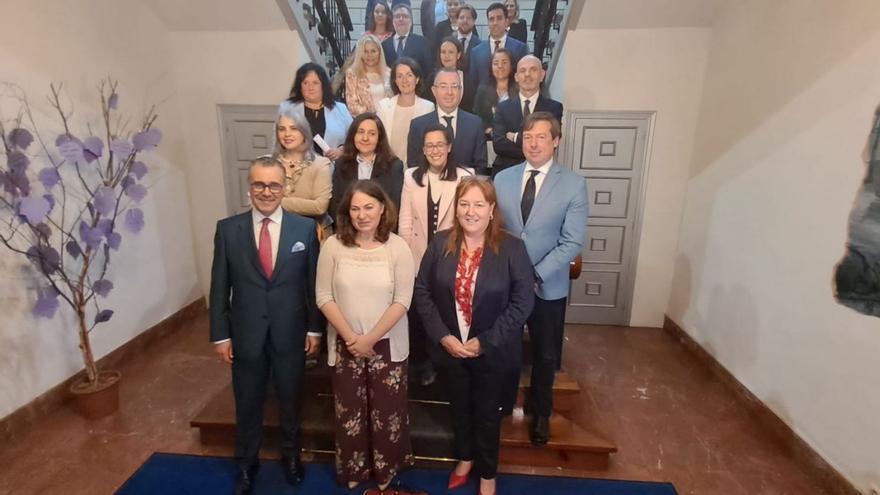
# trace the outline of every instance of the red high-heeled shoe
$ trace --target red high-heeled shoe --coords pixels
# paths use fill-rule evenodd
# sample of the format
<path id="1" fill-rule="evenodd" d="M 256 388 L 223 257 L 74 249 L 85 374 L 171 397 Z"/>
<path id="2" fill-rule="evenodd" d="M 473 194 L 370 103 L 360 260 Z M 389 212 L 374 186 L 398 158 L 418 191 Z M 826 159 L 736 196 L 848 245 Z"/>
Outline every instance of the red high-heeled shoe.
<path id="1" fill-rule="evenodd" d="M 455 470 L 454 468 L 450 475 L 448 483 L 448 489 L 451 490 L 458 488 L 465 485 L 467 483 L 470 470 L 465 474 L 460 476 L 456 474 Z"/>

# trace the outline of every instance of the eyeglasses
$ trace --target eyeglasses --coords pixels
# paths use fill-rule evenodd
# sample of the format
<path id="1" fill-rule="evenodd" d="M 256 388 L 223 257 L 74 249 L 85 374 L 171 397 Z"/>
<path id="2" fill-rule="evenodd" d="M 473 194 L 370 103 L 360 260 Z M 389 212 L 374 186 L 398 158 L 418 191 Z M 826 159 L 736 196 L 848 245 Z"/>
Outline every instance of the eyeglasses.
<path id="1" fill-rule="evenodd" d="M 440 151 L 444 150 L 448 145 L 448 143 L 428 143 L 430 144 L 425 144 L 423 148 L 425 152 Z"/>
<path id="2" fill-rule="evenodd" d="M 275 182 L 268 184 L 261 182 L 252 182 L 250 185 L 250 189 L 256 193 L 262 193 L 266 188 L 273 194 L 279 194 L 283 189 L 284 185 Z"/>
<path id="3" fill-rule="evenodd" d="M 452 91 L 460 91 L 462 87 L 461 85 L 455 84 L 450 85 L 444 84 L 440 84 L 442 85 L 434 85 L 433 87 L 438 89 L 438 90 L 443 92 Z"/>

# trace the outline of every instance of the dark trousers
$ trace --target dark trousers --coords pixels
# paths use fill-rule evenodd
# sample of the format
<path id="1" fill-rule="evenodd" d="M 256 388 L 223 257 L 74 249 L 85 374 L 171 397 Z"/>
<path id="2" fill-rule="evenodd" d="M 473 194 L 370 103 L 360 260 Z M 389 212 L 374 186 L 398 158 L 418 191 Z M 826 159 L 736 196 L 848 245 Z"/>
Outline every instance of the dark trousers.
<path id="1" fill-rule="evenodd" d="M 232 377 L 236 411 L 236 426 L 235 459 L 240 466 L 249 467 L 258 464 L 258 455 L 262 441 L 263 412 L 267 386 L 271 375 L 278 401 L 280 424 L 282 436 L 281 449 L 283 456 L 296 457 L 300 452 L 300 424 L 298 399 L 302 380 L 304 365 L 304 354 L 302 350 L 284 353 L 275 350 L 267 337 L 264 351 L 257 356 L 251 357 L 235 354 L 232 366 Z"/>
<path id="2" fill-rule="evenodd" d="M 534 308 L 527 321 L 532 350 L 532 361 L 531 384 L 529 392 L 529 406 L 533 415 L 549 417 L 552 411 L 553 388 L 555 373 L 560 367 L 562 353 L 564 322 L 567 299 L 544 300 L 536 296 Z"/>
<path id="3" fill-rule="evenodd" d="M 342 340 L 337 341 L 333 381 L 335 404 L 336 469 L 337 479 L 342 484 L 365 481 L 373 478 L 380 484 L 389 483 L 402 468 L 413 464 L 409 429 L 407 393 L 407 361 L 391 362 L 389 339 L 382 339 L 374 346 L 375 356 L 371 358 L 356 358 L 350 354 Z"/>
<path id="4" fill-rule="evenodd" d="M 443 369 L 446 375 L 454 435 L 454 454 L 457 459 L 474 462 L 473 473 L 485 479 L 492 479 L 496 476 L 498 460 L 502 411 L 502 403 L 504 387 L 498 386 L 505 379 L 506 374 L 488 366 L 484 357 L 470 359 L 449 359 Z"/>

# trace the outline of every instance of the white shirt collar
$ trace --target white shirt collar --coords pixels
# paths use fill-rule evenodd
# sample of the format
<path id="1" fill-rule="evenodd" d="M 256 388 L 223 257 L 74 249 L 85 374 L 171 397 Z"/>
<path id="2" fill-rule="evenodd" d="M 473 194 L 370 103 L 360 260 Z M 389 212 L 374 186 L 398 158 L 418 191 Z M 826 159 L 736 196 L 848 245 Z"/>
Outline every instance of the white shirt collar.
<path id="1" fill-rule="evenodd" d="M 553 158 L 552 158 L 540 166 L 536 167 L 527 161 L 525 167 L 524 174 L 526 174 L 532 170 L 538 170 L 539 174 L 544 175 L 548 174 L 549 170 L 553 163 Z"/>
<path id="2" fill-rule="evenodd" d="M 262 222 L 264 218 L 269 218 L 272 222 L 280 225 L 282 220 L 283 214 L 283 208 L 279 205 L 273 213 L 267 216 L 265 215 L 255 208 L 252 208 L 252 215 L 254 226 Z"/>
<path id="3" fill-rule="evenodd" d="M 438 116 L 440 120 L 440 123 L 444 124 L 446 123 L 443 119 L 444 116 L 451 116 L 453 119 L 453 124 L 455 127 L 458 111 L 457 107 L 453 112 L 449 113 L 444 112 L 438 105 L 437 110 Z"/>
<path id="4" fill-rule="evenodd" d="M 532 96 L 528 97 L 524 95 L 524 94 L 520 92 L 519 95 L 521 106 L 525 101 L 527 98 L 530 102 L 530 107 L 533 112 L 534 110 L 534 105 L 535 105 L 540 94 L 540 92 L 535 92 Z"/>
<path id="5" fill-rule="evenodd" d="M 506 31 L 501 38 L 496 40 L 495 38 L 489 37 L 490 43 L 490 51 L 494 50 L 495 42 L 496 41 L 500 41 L 499 49 L 500 48 L 505 48 L 507 36 L 507 35 Z"/>

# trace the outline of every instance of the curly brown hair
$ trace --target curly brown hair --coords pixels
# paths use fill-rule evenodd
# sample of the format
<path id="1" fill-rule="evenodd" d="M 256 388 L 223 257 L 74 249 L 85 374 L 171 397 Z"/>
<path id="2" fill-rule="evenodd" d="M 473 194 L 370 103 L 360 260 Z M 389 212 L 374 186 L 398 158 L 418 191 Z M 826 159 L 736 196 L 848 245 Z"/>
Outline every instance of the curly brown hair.
<path id="1" fill-rule="evenodd" d="M 394 204 L 379 184 L 371 180 L 357 180 L 345 192 L 342 198 L 336 214 L 336 235 L 342 244 L 348 247 L 357 246 L 356 237 L 357 232 L 351 220 L 350 211 L 352 198 L 355 193 L 359 192 L 367 195 L 379 201 L 384 207 L 375 236 L 375 240 L 382 243 L 387 242 L 391 233 L 397 224 L 397 211 Z"/>

